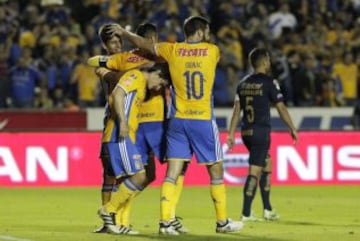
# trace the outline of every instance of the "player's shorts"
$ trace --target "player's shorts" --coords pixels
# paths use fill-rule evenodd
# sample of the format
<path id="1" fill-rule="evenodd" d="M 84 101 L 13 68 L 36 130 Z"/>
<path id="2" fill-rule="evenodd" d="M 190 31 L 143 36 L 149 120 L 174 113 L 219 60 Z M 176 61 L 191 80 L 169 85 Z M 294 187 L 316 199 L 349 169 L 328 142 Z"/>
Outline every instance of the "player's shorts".
<path id="1" fill-rule="evenodd" d="M 100 158 L 102 162 L 103 170 L 103 174 L 104 176 L 108 176 L 112 177 L 115 176 L 111 164 L 110 160 L 110 156 L 107 148 L 106 147 L 105 143 L 102 143 L 101 146 L 100 154 Z"/>
<path id="2" fill-rule="evenodd" d="M 173 118 L 169 120 L 167 132 L 167 154 L 168 160 L 174 159 L 191 160 L 193 154 L 195 154 L 198 163 L 203 164 L 209 164 L 223 160 L 223 151 L 220 142 L 218 129 L 215 120 L 194 120 Z"/>
<path id="3" fill-rule="evenodd" d="M 258 166 L 265 167 L 266 163 L 266 159 L 268 156 L 268 154 L 270 146 L 270 129 L 256 128 L 251 131 L 249 135 L 244 133 L 248 133 L 250 132 L 242 131 L 242 137 L 243 141 L 249 152 L 249 164 L 252 165 Z"/>
<path id="4" fill-rule="evenodd" d="M 151 152 L 162 162 L 165 160 L 166 148 L 166 135 L 165 137 L 166 123 L 162 121 L 160 122 L 148 122 L 140 123 L 137 130 L 136 135 L 136 146 L 142 158 L 143 164 L 146 165 L 148 164 L 148 159 Z"/>
<path id="5" fill-rule="evenodd" d="M 105 147 L 108 152 L 110 157 L 110 161 L 114 174 L 117 178 L 125 176 L 131 176 L 144 170 L 142 161 L 141 156 L 136 147 L 129 137 L 127 137 L 118 142 L 114 142 L 104 143 Z"/>

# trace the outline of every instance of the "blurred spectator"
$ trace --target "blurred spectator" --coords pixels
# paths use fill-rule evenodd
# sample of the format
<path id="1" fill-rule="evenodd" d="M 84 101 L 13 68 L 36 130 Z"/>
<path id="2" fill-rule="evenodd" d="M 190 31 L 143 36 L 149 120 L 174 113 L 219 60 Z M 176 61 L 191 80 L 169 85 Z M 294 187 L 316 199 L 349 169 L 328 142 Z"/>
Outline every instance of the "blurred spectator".
<path id="1" fill-rule="evenodd" d="M 87 60 L 90 56 L 87 51 L 83 51 L 81 55 L 81 62 L 75 66 L 74 70 L 71 77 L 71 84 L 77 83 L 79 100 L 78 102 L 80 107 L 83 108 L 91 107 L 95 107 L 96 105 L 97 96 L 99 91 L 99 85 L 98 81 L 99 81 L 94 68 L 87 65 Z"/>
<path id="2" fill-rule="evenodd" d="M 278 11 L 272 13 L 269 17 L 269 28 L 273 39 L 276 39 L 280 37 L 282 33 L 285 28 L 292 29 L 296 28 L 297 22 L 296 18 L 294 14 L 290 12 L 290 7 L 288 3 L 285 2 L 281 4 L 279 9 L 278 10 Z"/>
<path id="3" fill-rule="evenodd" d="M 339 79 L 341 83 L 343 91 L 343 95 L 345 102 L 345 104 L 349 106 L 353 106 L 357 97 L 357 93 L 358 71 L 358 67 L 354 61 L 353 54 L 350 52 L 346 52 L 343 57 L 343 60 L 340 62 L 335 64 L 333 71 L 333 77 Z"/>
<path id="4" fill-rule="evenodd" d="M 11 84 L 12 89 L 11 93 L 12 103 L 15 108 L 32 108 L 35 96 L 35 92 L 36 88 L 34 87 L 41 85 L 42 77 L 38 71 L 29 65 L 26 61 L 25 57 L 21 56 L 18 61 L 17 65 L 10 70 L 9 77 Z"/>

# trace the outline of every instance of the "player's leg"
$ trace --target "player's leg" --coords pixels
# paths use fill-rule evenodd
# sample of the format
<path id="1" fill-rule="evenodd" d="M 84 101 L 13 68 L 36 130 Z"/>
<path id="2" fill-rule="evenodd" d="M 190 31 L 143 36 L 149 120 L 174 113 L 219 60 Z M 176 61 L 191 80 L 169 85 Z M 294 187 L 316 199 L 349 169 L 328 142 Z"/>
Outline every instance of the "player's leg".
<path id="1" fill-rule="evenodd" d="M 111 163 L 115 174 L 118 177 L 125 177 L 124 181 L 121 182 L 117 191 L 112 194 L 111 200 L 100 209 L 99 213 L 109 230 L 114 233 L 121 234 L 130 234 L 128 228 L 120 227 L 120 229 L 115 226 L 115 214 L 119 208 L 121 208 L 128 201 L 133 198 L 144 189 L 146 182 L 146 176 L 140 156 L 135 146 L 129 138 L 127 138 L 117 143 L 108 143 L 107 147 L 109 151 Z"/>
<path id="2" fill-rule="evenodd" d="M 111 194 L 114 188 L 116 181 L 116 177 L 115 179 L 114 174 L 110 163 L 109 156 L 103 143 L 101 147 L 100 158 L 102 162 L 103 170 L 103 181 L 102 185 L 101 194 L 102 205 L 104 205 L 108 202 L 109 202 L 111 198 Z M 107 229 L 104 224 L 102 226 L 94 230 L 95 233 L 106 233 Z"/>
<path id="3" fill-rule="evenodd" d="M 259 185 L 260 190 L 263 204 L 264 212 L 263 216 L 265 220 L 270 220 L 272 221 L 277 220 L 280 218 L 278 214 L 272 209 L 272 206 L 270 200 L 271 179 L 272 165 L 272 160 L 269 154 L 268 154 L 266 158 L 266 165 L 263 170 L 260 178 Z"/>
<path id="4" fill-rule="evenodd" d="M 174 193 L 173 204 L 172 202 L 171 219 L 171 225 L 180 233 L 188 233 L 189 231 L 189 229 L 184 226 L 181 221 L 181 218 L 177 216 L 176 215 L 177 204 L 178 204 L 183 188 L 184 178 L 189 162 L 184 162 L 184 164 L 183 168 L 176 181 L 176 185 Z"/>
<path id="5" fill-rule="evenodd" d="M 144 134 L 146 140 L 147 146 L 149 146 L 151 150 L 161 163 L 166 163 L 166 136 L 167 122 L 163 121 L 153 122 L 144 123 L 146 126 L 146 131 Z M 188 162 L 185 162 L 183 168 L 181 172 L 176 180 L 174 194 L 171 200 L 172 204 L 171 214 L 171 218 L 170 222 L 173 227 L 180 233 L 187 233 L 188 229 L 182 225 L 180 218 L 176 217 L 176 208 L 177 204 L 182 192 L 184 179 L 184 175 L 186 171 Z M 154 168 L 149 167 L 149 171 L 147 168 L 146 171 L 147 175 L 150 181 L 153 181 L 155 178 L 155 168 L 154 159 L 152 159 L 153 162 L 148 164 L 153 164 Z"/>
<path id="6" fill-rule="evenodd" d="M 172 214 L 173 205 L 176 193 L 176 181 L 182 170 L 185 162 L 190 160 L 192 156 L 189 143 L 184 129 L 183 120 L 175 119 L 169 120 L 169 127 L 167 131 L 167 154 L 168 158 L 167 163 L 167 169 L 165 178 L 163 182 L 161 190 L 160 211 L 160 224 L 159 233 L 162 234 L 178 235 L 179 233 L 175 229 L 170 223 Z"/>
<path id="7" fill-rule="evenodd" d="M 190 137 L 191 147 L 194 150 L 198 163 L 202 164 L 206 164 L 208 173 L 210 177 L 210 191 L 214 206 L 217 220 L 216 225 L 216 231 L 221 233 L 237 231 L 241 229 L 243 226 L 242 222 L 234 222 L 228 218 L 227 214 L 226 199 L 226 189 L 224 184 L 223 175 L 224 172 L 223 167 L 223 156 L 217 126 L 215 121 L 199 121 L 187 120 L 187 130 Z"/>
<path id="8" fill-rule="evenodd" d="M 269 144 L 269 136 L 267 139 L 267 136 L 260 132 L 259 133 L 255 133 L 249 136 L 244 134 L 242 138 L 250 154 L 249 159 L 249 169 L 247 177 L 244 185 L 243 194 L 243 199 L 242 218 L 241 216 L 242 221 L 258 221 L 255 217 L 251 215 L 251 206 L 256 193 L 257 186 L 263 169 L 265 165 L 265 160 L 268 152 Z"/>
<path id="9" fill-rule="evenodd" d="M 155 175 L 155 169 L 154 162 L 150 159 L 154 157 L 152 157 L 148 155 L 150 149 L 147 143 L 145 135 L 146 133 L 146 123 L 141 123 L 138 127 L 138 129 L 136 133 L 136 142 L 135 144 L 138 151 L 141 156 L 145 170 L 147 181 L 145 185 L 146 186 L 150 183 Z M 133 202 L 134 198 L 130 198 L 118 211 L 116 217 L 116 224 L 118 225 L 122 225 L 126 227 L 130 227 L 130 215 Z"/>

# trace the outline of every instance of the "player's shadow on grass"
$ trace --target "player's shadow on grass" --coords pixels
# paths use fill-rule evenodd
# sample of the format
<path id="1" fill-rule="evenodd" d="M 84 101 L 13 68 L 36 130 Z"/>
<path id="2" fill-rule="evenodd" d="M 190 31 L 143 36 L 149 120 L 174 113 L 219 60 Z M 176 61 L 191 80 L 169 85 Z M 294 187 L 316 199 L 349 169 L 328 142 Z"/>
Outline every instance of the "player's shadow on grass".
<path id="1" fill-rule="evenodd" d="M 278 223 L 280 224 L 289 225 L 294 225 L 294 226 L 298 225 L 305 226 L 321 226 L 338 227 L 345 227 L 343 226 L 350 227 L 360 227 L 360 223 L 358 224 L 353 224 L 355 223 L 349 224 L 335 224 L 317 223 L 313 222 L 299 221 L 282 221 Z"/>
<path id="2" fill-rule="evenodd" d="M 205 235 L 184 234 L 176 236 L 172 235 L 160 235 L 158 234 L 140 235 L 135 236 L 137 237 L 141 236 L 148 239 L 160 240 L 165 241 L 165 240 L 186 241 L 214 241 L 212 240 L 221 241 L 233 241 L 237 240 L 248 241 L 259 241 L 257 240 L 266 241 L 286 241 L 286 240 L 263 237 L 247 235 L 241 233 L 241 230 L 240 232 L 223 234 Z"/>

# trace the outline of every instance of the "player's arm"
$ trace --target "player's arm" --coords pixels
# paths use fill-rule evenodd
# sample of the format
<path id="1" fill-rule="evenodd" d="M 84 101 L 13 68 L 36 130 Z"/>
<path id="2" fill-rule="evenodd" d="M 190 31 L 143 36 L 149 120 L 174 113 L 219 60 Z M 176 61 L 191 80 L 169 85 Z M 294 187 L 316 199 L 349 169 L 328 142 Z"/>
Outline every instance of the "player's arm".
<path id="1" fill-rule="evenodd" d="M 290 116 L 286 106 L 285 106 L 284 102 L 280 101 L 275 104 L 275 106 L 281 118 L 288 127 L 290 129 L 291 135 L 294 141 L 294 144 L 296 144 L 298 139 L 297 132 L 297 131 Z"/>
<path id="2" fill-rule="evenodd" d="M 124 73 L 125 72 L 119 71 L 112 71 L 106 68 L 100 67 L 95 70 L 96 75 L 100 78 L 100 80 L 106 83 L 108 83 L 111 85 L 109 86 L 114 86 L 118 81 Z"/>
<path id="3" fill-rule="evenodd" d="M 87 61 L 87 64 L 92 67 L 107 67 L 107 64 L 108 56 L 101 55 L 97 55 L 97 56 L 90 57 Z"/>
<path id="4" fill-rule="evenodd" d="M 234 103 L 232 115 L 230 124 L 229 135 L 227 138 L 227 144 L 231 150 L 235 142 L 235 134 L 238 123 L 240 118 L 241 108 L 240 102 L 238 98 L 239 97 L 236 97 Z"/>
<path id="5" fill-rule="evenodd" d="M 125 90 L 118 85 L 118 87 L 117 85 L 112 93 L 114 109 L 116 116 L 118 119 L 120 123 L 119 134 L 119 138 L 125 138 L 129 133 L 129 128 L 126 120 L 125 107 L 125 100 L 126 94 Z"/>
<path id="6" fill-rule="evenodd" d="M 119 25 L 117 24 L 113 24 L 111 27 L 112 34 L 117 34 L 126 38 L 135 45 L 140 48 L 148 51 L 153 54 L 155 54 L 154 43 L 150 40 L 142 37 L 129 31 L 128 31 Z"/>

